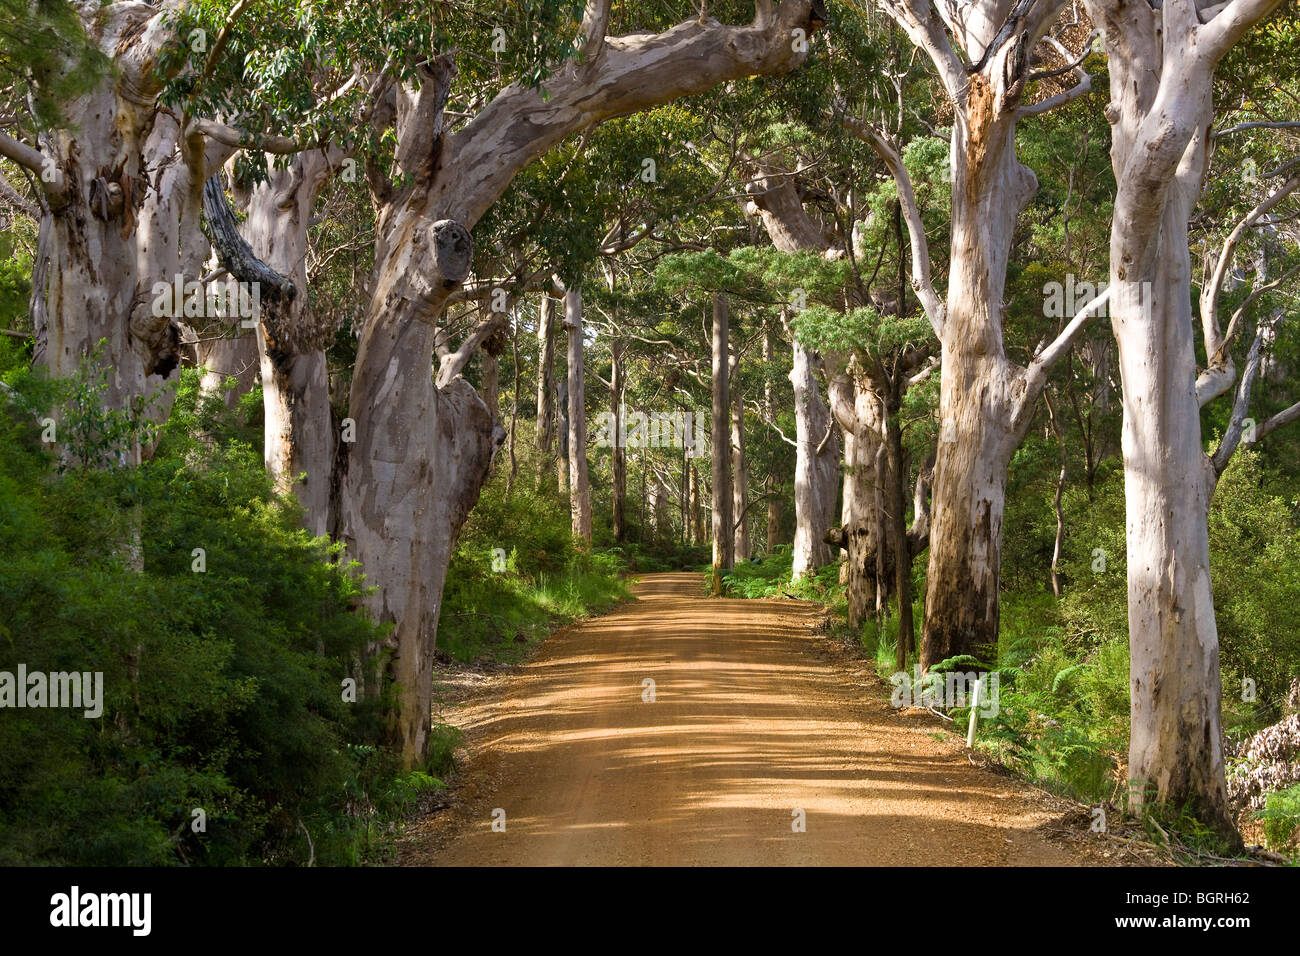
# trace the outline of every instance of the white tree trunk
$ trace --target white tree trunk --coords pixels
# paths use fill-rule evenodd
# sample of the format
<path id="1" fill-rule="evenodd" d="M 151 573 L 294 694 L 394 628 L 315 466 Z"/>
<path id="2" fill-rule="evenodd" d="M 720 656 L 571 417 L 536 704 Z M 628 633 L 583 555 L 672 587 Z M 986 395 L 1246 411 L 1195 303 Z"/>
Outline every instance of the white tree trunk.
<path id="1" fill-rule="evenodd" d="M 114 61 L 114 67 L 92 90 L 62 105 L 64 126 L 42 133 L 42 154 L 21 156 L 43 185 L 51 214 L 42 227 L 46 242 L 45 285 L 34 283 L 32 294 L 36 345 L 35 362 L 54 376 L 70 376 L 101 339 L 107 343 L 102 361 L 109 370 L 105 400 L 108 407 L 158 421 L 165 418 L 175 393 L 162 386 L 174 380 L 181 359 L 180 309 L 168 308 L 155 316 L 153 283 L 172 280 L 185 266 L 199 267 L 206 251 L 198 227 L 204 156 L 201 137 L 183 141 L 175 121 L 153 108 L 162 81 L 153 70 L 156 53 L 171 36 L 162 12 L 143 4 L 114 4 L 104 7 L 88 6 L 83 15 L 91 41 Z M 122 451 L 130 463 L 138 463 L 146 450 L 134 445 Z"/>
<path id="2" fill-rule="evenodd" d="M 734 526 L 733 561 L 747 561 L 751 556 L 749 518 L 746 512 L 748 501 L 748 469 L 745 445 L 743 397 L 738 388 L 732 387 L 730 391 L 731 415 L 730 442 L 732 461 L 732 501 Z M 729 373 L 729 383 L 734 382 L 735 361 Z"/>
<path id="3" fill-rule="evenodd" d="M 622 543 L 626 536 L 626 448 L 618 438 L 623 433 L 623 396 L 625 385 L 624 354 L 626 345 L 624 340 L 618 339 L 611 345 L 611 364 L 610 387 L 611 413 L 613 417 L 613 432 L 616 437 L 612 447 L 611 488 L 612 531 L 615 542 Z"/>
<path id="4" fill-rule="evenodd" d="M 539 313 L 538 335 L 539 345 L 539 365 L 537 385 L 537 411 L 536 444 L 547 460 L 554 454 L 555 437 L 555 389 L 554 366 L 555 334 L 555 298 L 543 293 Z"/>
<path id="5" fill-rule="evenodd" d="M 1207 518 L 1216 475 L 1202 448 L 1191 303 L 1188 221 L 1200 192 L 1213 113 L 1213 72 L 1218 61 L 1242 33 L 1276 6 L 1275 0 L 1242 0 L 1207 11 L 1203 25 L 1194 6 L 1173 1 L 1160 10 L 1102 0 L 1088 0 L 1090 14 L 1106 31 L 1111 83 L 1112 162 L 1118 185 L 1111 236 L 1111 320 L 1117 343 L 1123 393 L 1131 711 L 1129 771 L 1132 803 L 1161 802 L 1175 811 L 1187 809 L 1234 842 L 1239 842 L 1227 805 L 1222 744 L 1219 651 L 1210 577 Z"/>
<path id="6" fill-rule="evenodd" d="M 565 324 L 568 335 L 568 436 L 570 500 L 573 536 L 590 546 L 592 539 L 592 518 L 587 456 L 587 443 L 585 409 L 584 350 L 582 319 L 582 293 L 579 287 L 565 292 Z"/>
<path id="7" fill-rule="evenodd" d="M 714 293 L 712 312 L 712 397 L 711 420 L 712 488 L 713 594 L 721 594 L 721 573 L 734 567 L 733 508 L 729 431 L 729 311 L 727 297 L 722 293 Z"/>
<path id="8" fill-rule="evenodd" d="M 828 530 L 836 524 L 837 487 L 840 480 L 840 444 L 814 372 L 817 358 L 802 347 L 796 339 L 793 346 L 793 366 L 789 376 L 794 392 L 797 446 L 794 485 L 796 523 L 793 547 L 793 577 L 798 578 L 831 562 L 834 552 L 825 539 Z"/>
<path id="9" fill-rule="evenodd" d="M 316 320 L 308 303 L 306 263 L 312 208 L 332 173 L 328 156 L 317 150 L 298 154 L 287 167 L 270 169 L 268 178 L 251 189 L 242 232 L 256 257 L 293 283 L 298 292 L 289 303 L 264 307 L 257 334 L 264 402 L 264 461 L 279 490 L 293 493 L 306 510 L 306 528 L 316 535 L 325 535 L 331 526 L 331 480 L 337 442 L 331 413 L 325 349 L 333 335 L 333 327 Z"/>

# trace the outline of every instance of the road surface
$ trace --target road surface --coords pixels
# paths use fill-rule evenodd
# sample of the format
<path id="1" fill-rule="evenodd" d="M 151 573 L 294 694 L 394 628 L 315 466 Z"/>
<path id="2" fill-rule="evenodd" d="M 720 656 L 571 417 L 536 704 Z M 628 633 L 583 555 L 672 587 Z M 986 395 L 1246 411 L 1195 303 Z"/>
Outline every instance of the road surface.
<path id="1" fill-rule="evenodd" d="M 646 575 L 634 591 L 638 600 L 551 636 L 531 661 L 443 712 L 440 719 L 462 727 L 469 749 L 450 807 L 413 831 L 399 847 L 399 862 L 414 865 L 1064 865 L 1096 862 L 1037 828 L 1061 814 L 1061 802 L 1012 778 L 974 767 L 959 741 L 929 714 L 893 711 L 867 661 L 849 665 L 826 651 L 827 639 L 813 635 L 816 607 L 796 602 L 710 599 L 694 573 Z"/>

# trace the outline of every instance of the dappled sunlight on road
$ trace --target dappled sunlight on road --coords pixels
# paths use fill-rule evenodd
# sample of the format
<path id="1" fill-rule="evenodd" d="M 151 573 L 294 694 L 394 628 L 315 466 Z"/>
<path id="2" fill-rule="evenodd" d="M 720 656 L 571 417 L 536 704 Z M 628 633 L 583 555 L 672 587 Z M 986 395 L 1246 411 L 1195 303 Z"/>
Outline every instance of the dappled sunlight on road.
<path id="1" fill-rule="evenodd" d="M 1007 780 L 971 767 L 956 743 L 936 741 L 931 724 L 902 718 L 880 700 L 880 687 L 857 684 L 816 653 L 809 627 L 813 610 L 793 602 L 709 599 L 700 591 L 696 574 L 649 575 L 637 588 L 638 601 L 551 637 L 536 659 L 503 684 L 503 692 L 469 705 L 454 717 L 473 743 L 461 828 L 433 858 L 443 864 L 679 863 L 986 864 L 1071 862 L 1067 854 L 1031 831 L 1047 817 Z M 491 829 L 492 810 L 505 810 L 505 832 Z"/>

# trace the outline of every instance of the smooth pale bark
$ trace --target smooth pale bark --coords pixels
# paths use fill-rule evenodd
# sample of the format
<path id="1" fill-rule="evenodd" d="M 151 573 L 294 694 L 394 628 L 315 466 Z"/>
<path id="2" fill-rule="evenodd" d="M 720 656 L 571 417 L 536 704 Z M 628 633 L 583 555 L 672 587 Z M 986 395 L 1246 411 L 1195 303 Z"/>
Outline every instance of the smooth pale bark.
<path id="1" fill-rule="evenodd" d="M 776 493 L 777 489 L 776 475 L 769 473 L 764 478 L 764 492 L 768 496 L 767 505 L 766 528 L 764 538 L 764 551 L 770 554 L 780 542 L 782 503 Z M 776 335 L 770 319 L 765 319 L 763 334 L 763 358 L 765 369 L 769 369 L 775 358 Z M 770 374 L 764 374 L 764 408 L 768 421 L 775 421 L 777 412 L 775 394 Z"/>
<path id="2" fill-rule="evenodd" d="M 557 445 L 556 470 L 558 491 L 564 499 L 568 499 L 570 495 L 569 421 L 568 409 L 569 405 L 567 372 L 565 376 L 557 377 L 555 393 Z"/>
<path id="3" fill-rule="evenodd" d="M 554 367 L 555 333 L 555 299 L 549 295 L 543 294 L 541 301 L 537 334 L 539 343 L 539 366 L 537 384 L 537 421 L 535 438 L 537 446 L 546 461 L 554 453 L 555 437 L 555 390 Z"/>
<path id="4" fill-rule="evenodd" d="M 613 417 L 613 430 L 615 438 L 612 449 L 612 485 L 611 489 L 612 509 L 612 531 L 615 542 L 622 543 L 626 538 L 626 449 L 621 437 L 624 426 L 623 394 L 625 385 L 624 355 L 626 344 L 622 339 L 616 339 L 611 347 L 611 365 L 610 388 L 611 410 Z"/>
<path id="5" fill-rule="evenodd" d="M 671 507 L 672 492 L 658 470 L 652 468 L 649 478 L 647 511 L 649 526 L 649 541 L 655 546 L 672 545 L 673 531 L 669 508 Z"/>
<path id="6" fill-rule="evenodd" d="M 712 591 L 716 595 L 722 592 L 722 572 L 734 568 L 733 503 L 731 484 L 731 457 L 729 453 L 729 307 L 725 293 L 714 293 L 712 304 L 712 397 L 711 420 L 712 474 L 712 502 L 713 576 Z"/>
<path id="7" fill-rule="evenodd" d="M 1005 358 L 1003 342 L 1003 300 L 1008 256 L 1016 220 L 1036 188 L 1036 177 L 1015 158 L 1015 105 L 1003 102 L 982 76 L 972 77 L 963 123 L 955 124 L 952 147 L 955 157 L 952 209 L 952 236 L 946 323 L 942 339 L 941 418 L 933 494 L 933 506 L 922 657 L 923 669 L 956 655 L 988 653 L 997 644 L 1001 547 L 1007 466 L 1018 439 L 1012 427 L 1017 394 L 1011 387 L 1017 371 Z"/>
<path id="8" fill-rule="evenodd" d="M 837 487 L 840 480 L 840 444 L 832 422 L 830 410 L 823 398 L 814 370 L 820 359 L 795 340 L 793 346 L 793 366 L 789 376 L 794 391 L 797 451 L 794 481 L 796 521 L 793 549 L 793 577 L 798 578 L 831 562 L 835 553 L 825 539 L 827 531 L 836 524 Z"/>
<path id="9" fill-rule="evenodd" d="M 1227 804 L 1223 758 L 1219 651 L 1209 567 L 1207 516 L 1215 481 L 1214 467 L 1202 448 L 1191 303 L 1188 221 L 1200 192 L 1213 113 L 1213 74 L 1219 59 L 1248 28 L 1277 4 L 1242 0 L 1207 11 L 1203 25 L 1193 4 L 1170 1 L 1161 10 L 1100 0 L 1088 0 L 1089 13 L 1106 31 L 1111 83 L 1112 162 L 1118 184 L 1111 235 L 1111 315 L 1123 391 L 1131 715 L 1129 766 L 1131 804 L 1161 802 L 1175 811 L 1187 809 L 1233 842 L 1240 843 Z"/>
<path id="10" fill-rule="evenodd" d="M 575 538 L 590 545 L 592 538 L 592 518 L 587 456 L 584 368 L 584 346 L 582 320 L 582 293 L 580 288 L 572 288 L 565 292 L 565 325 L 568 336 L 567 366 L 569 479 L 572 532 Z"/>
<path id="11" fill-rule="evenodd" d="M 644 540 L 655 548 L 662 543 L 662 523 L 663 511 L 661 498 L 662 494 L 662 484 L 657 473 L 647 475 L 645 522 Z"/>
<path id="12" fill-rule="evenodd" d="M 680 534 L 678 540 L 681 545 L 687 545 L 689 538 L 689 465 L 690 448 L 684 446 L 682 450 L 681 469 L 679 475 L 678 487 Z"/>
<path id="13" fill-rule="evenodd" d="M 102 361 L 109 371 L 104 399 L 107 406 L 158 422 L 167 416 L 175 392 L 162 386 L 175 380 L 182 354 L 181 309 L 168 307 L 155 316 L 153 283 L 174 281 L 177 272 L 194 281 L 207 251 L 198 227 L 205 156 L 202 137 L 183 137 L 175 121 L 154 109 L 163 78 L 154 71 L 156 54 L 172 36 L 163 12 L 145 4 L 88 5 L 81 13 L 91 42 L 113 60 L 113 66 L 91 91 L 62 104 L 62 126 L 42 132 L 40 153 L 5 137 L 8 157 L 27 166 L 44 190 L 49 211 L 42 220 L 43 282 L 33 282 L 32 311 L 35 324 L 35 364 L 60 377 L 71 375 L 102 339 L 106 343 Z M 146 450 L 135 444 L 123 451 L 129 463 L 138 463 Z"/>
<path id="14" fill-rule="evenodd" d="M 704 544 L 705 534 L 702 513 L 702 499 L 698 467 L 694 464 L 690 465 L 690 509 L 691 531 L 691 543 L 695 545 Z"/>
<path id="15" fill-rule="evenodd" d="M 751 556 L 751 547 L 748 517 L 746 513 L 748 502 L 748 468 L 745 445 L 743 397 L 739 389 L 732 387 L 730 391 L 730 439 L 732 474 L 732 505 L 734 520 L 733 561 L 747 561 Z M 734 381 L 734 374 L 737 363 L 733 354 L 728 382 Z"/>
<path id="16" fill-rule="evenodd" d="M 333 324 L 318 320 L 311 309 L 307 288 L 308 231 L 315 202 L 332 175 L 331 154 L 336 163 L 341 157 L 337 150 L 300 152 L 286 168 L 270 168 L 267 179 L 253 187 L 247 199 L 247 218 L 240 229 L 256 257 L 293 283 L 299 293 L 286 303 L 269 303 L 262 311 L 256 339 L 260 362 L 264 410 L 264 462 L 279 491 L 291 491 L 306 510 L 306 528 L 321 536 L 331 527 L 331 485 L 337 438 L 331 412 L 325 349 L 333 337 Z"/>

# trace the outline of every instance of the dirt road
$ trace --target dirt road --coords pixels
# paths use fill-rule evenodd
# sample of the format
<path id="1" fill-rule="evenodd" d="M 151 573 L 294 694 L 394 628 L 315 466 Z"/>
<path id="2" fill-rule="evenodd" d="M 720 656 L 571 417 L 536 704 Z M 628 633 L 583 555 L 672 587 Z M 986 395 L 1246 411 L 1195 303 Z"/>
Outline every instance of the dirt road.
<path id="1" fill-rule="evenodd" d="M 935 717 L 900 715 L 881 700 L 880 685 L 864 665 L 855 671 L 825 653 L 826 639 L 811 634 L 812 607 L 792 602 L 708 599 L 694 574 L 647 575 L 636 589 L 637 601 L 552 636 L 529 663 L 443 713 L 442 719 L 463 728 L 470 749 L 451 806 L 414 831 L 401 845 L 399 862 L 415 865 L 689 864 L 968 865 L 1063 865 L 1099 862 L 1035 829 L 1061 813 L 1061 803 L 1010 778 L 973 767 L 956 737 L 940 734 Z"/>

